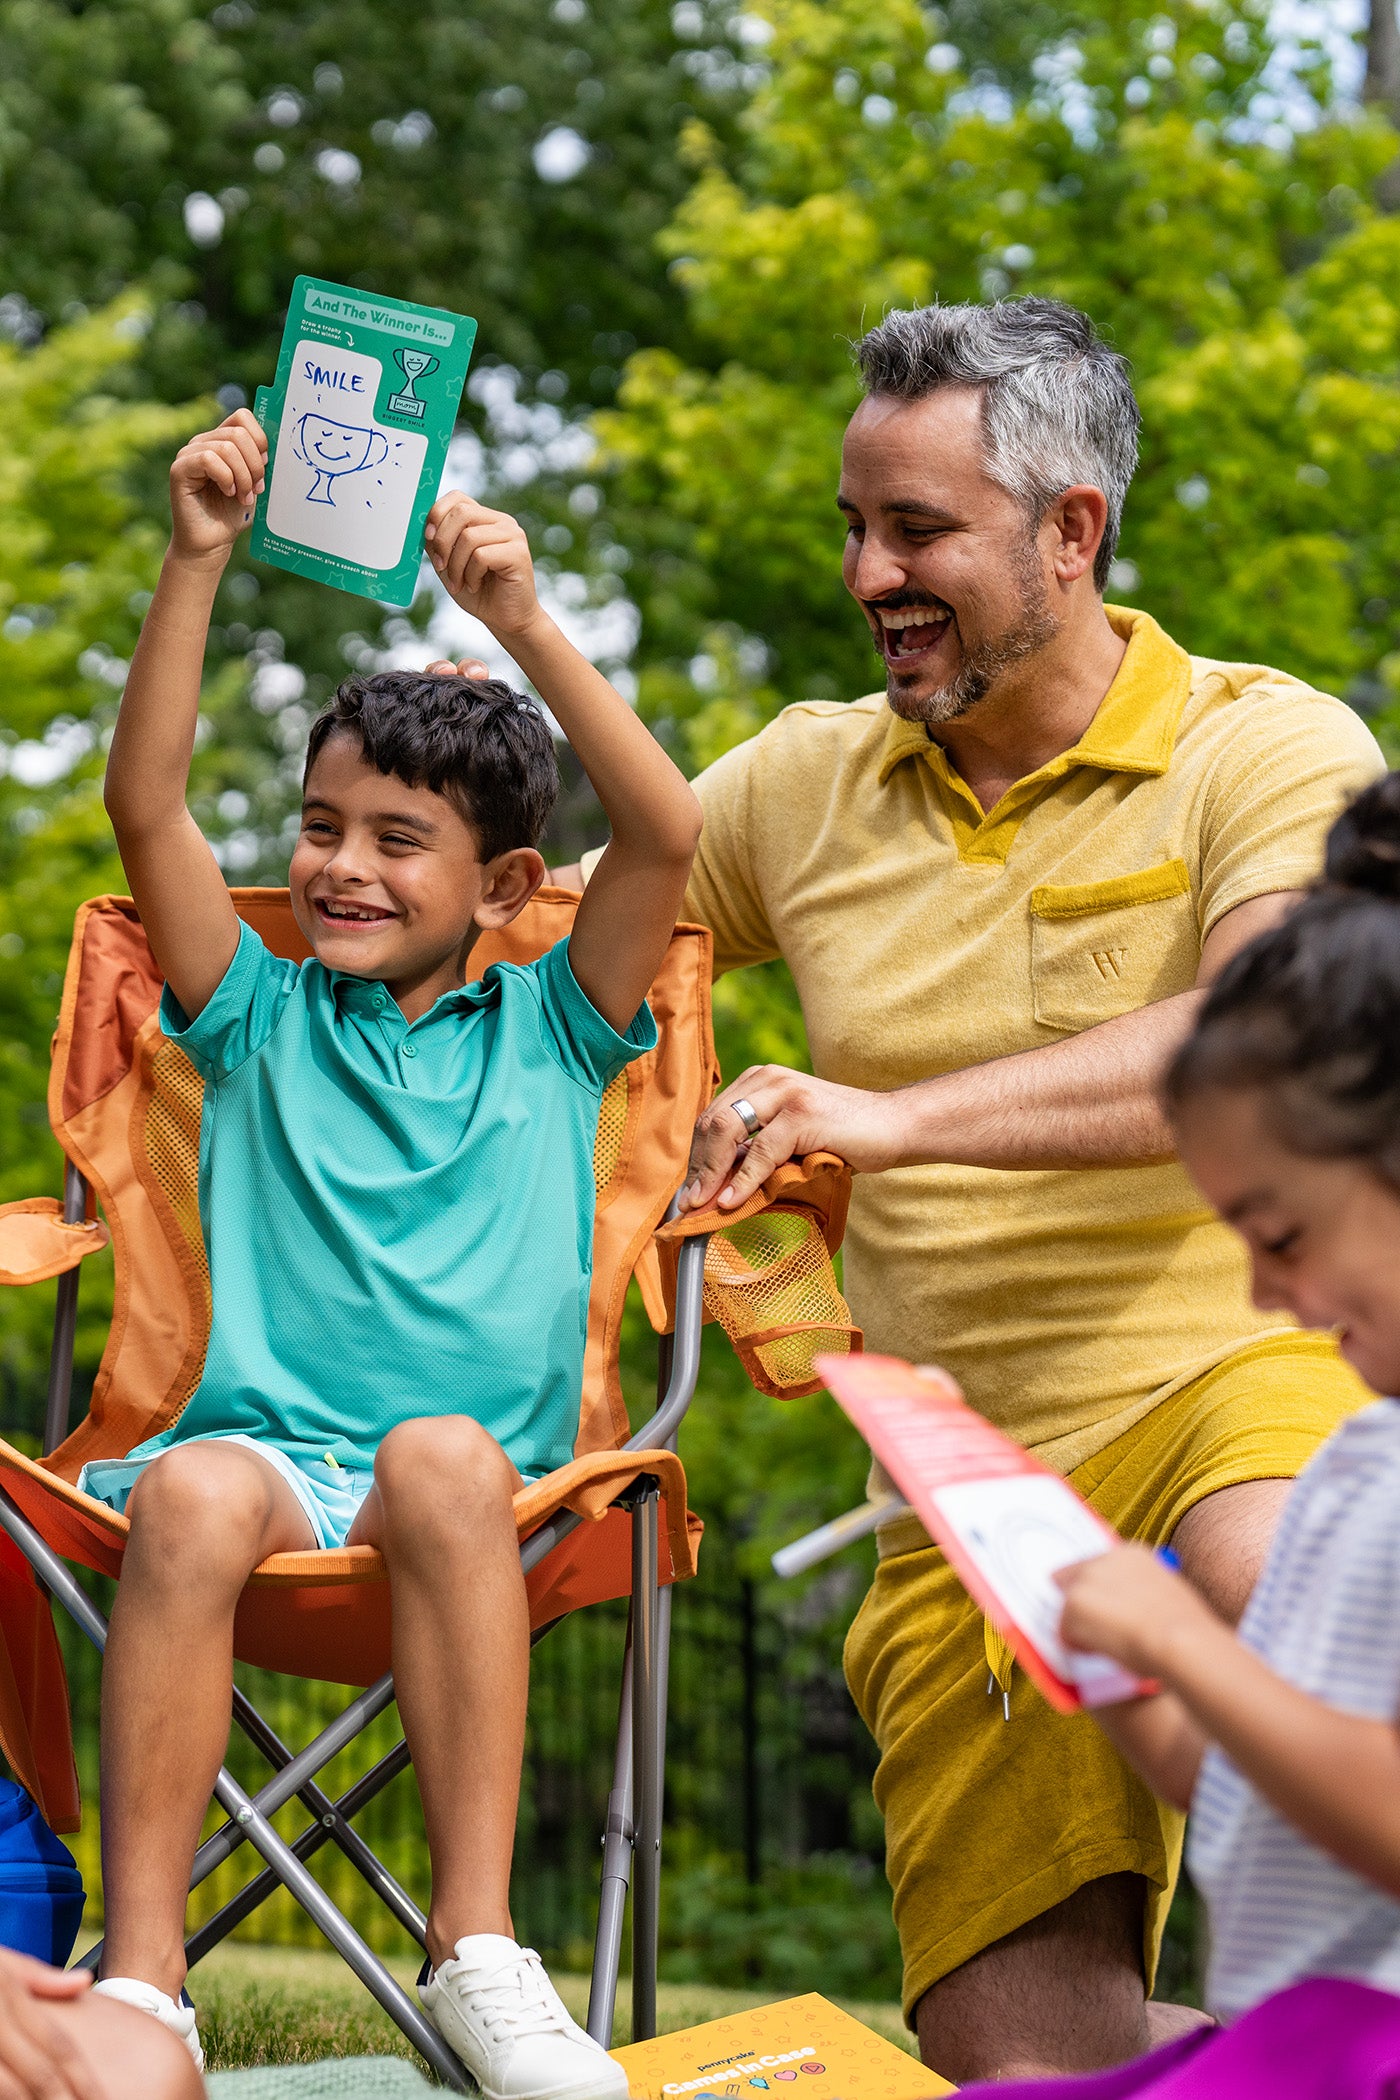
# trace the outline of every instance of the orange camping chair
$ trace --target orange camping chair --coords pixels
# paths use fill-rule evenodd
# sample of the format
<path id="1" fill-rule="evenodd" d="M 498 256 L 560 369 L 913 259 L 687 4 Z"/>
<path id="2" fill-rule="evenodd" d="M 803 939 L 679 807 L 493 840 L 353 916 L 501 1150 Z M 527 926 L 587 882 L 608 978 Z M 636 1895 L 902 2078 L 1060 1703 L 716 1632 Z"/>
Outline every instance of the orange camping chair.
<path id="1" fill-rule="evenodd" d="M 829 1259 L 844 1228 L 849 1172 L 826 1154 L 783 1167 L 736 1215 L 699 1214 L 662 1225 L 685 1169 L 692 1126 L 714 1086 L 708 931 L 678 927 L 650 996 L 660 1041 L 613 1080 L 602 1100 L 596 1144 L 594 1258 L 579 1433 L 572 1462 L 517 1494 L 515 1507 L 534 1638 L 579 1606 L 628 1595 L 630 1609 L 587 2028 L 610 2044 L 629 1880 L 632 1890 L 634 2036 L 654 2034 L 670 1584 L 694 1573 L 699 1532 L 674 1442 L 696 1387 L 702 1321 L 720 1319 L 755 1383 L 774 1395 L 816 1391 L 813 1354 L 859 1346 Z M 79 908 L 53 1050 L 49 1118 L 67 1161 L 64 1199 L 32 1198 L 0 1207 L 0 1283 L 59 1279 L 43 1458 L 36 1461 L 0 1441 L 0 1750 L 56 1829 L 73 1831 L 81 1818 L 66 1683 L 49 1601 L 56 1598 L 100 1651 L 107 1624 L 64 1562 L 119 1576 L 128 1522 L 74 1485 L 85 1462 L 119 1458 L 176 1420 L 199 1380 L 210 1325 L 209 1277 L 197 1198 L 202 1080 L 159 1026 L 160 977 L 132 901 L 108 895 Z M 227 1819 L 197 1850 L 191 1887 L 247 1842 L 263 1869 L 186 1943 L 192 1964 L 283 1885 L 449 2087 L 468 2090 L 458 2059 L 310 1873 L 306 1861 L 327 1842 L 339 1847 L 420 1946 L 425 1915 L 353 1828 L 353 1816 L 410 1762 L 403 1741 L 336 1801 L 316 1785 L 316 1774 L 393 1701 L 388 1586 L 381 1556 L 365 1547 L 272 1556 L 252 1576 L 235 1617 L 235 1654 L 245 1663 L 363 1689 L 306 1748 L 294 1755 L 238 1689 L 233 1719 L 274 1770 L 255 1796 L 223 1769 L 214 1790 Z M 69 1430 L 79 1263 L 111 1240 L 115 1261 L 114 1316 L 86 1418 Z M 657 1413 L 631 1435 L 617 1365 L 624 1297 L 634 1274 L 660 1341 Z M 546 888 L 502 937 L 482 937 L 473 961 L 532 961 L 570 930 L 577 897 Z M 275 953 L 300 961 L 308 953 L 283 890 L 234 890 L 235 907 Z M 292 1844 L 269 1821 L 294 1795 L 312 1818 Z"/>

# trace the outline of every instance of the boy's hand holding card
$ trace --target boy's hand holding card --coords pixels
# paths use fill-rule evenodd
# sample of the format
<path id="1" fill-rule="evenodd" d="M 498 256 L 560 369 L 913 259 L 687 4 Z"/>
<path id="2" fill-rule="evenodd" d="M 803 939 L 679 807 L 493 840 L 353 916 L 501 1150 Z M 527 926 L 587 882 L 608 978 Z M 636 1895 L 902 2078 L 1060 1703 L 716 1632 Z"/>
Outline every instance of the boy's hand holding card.
<path id="1" fill-rule="evenodd" d="M 256 499 L 265 489 L 267 445 L 261 428 L 245 407 L 232 412 L 215 430 L 196 435 L 179 451 L 170 471 L 173 555 L 184 561 L 224 563 L 250 516 Z"/>
<path id="2" fill-rule="evenodd" d="M 1007 1641 L 1028 1675 L 1051 1704 L 1063 1711 L 1106 1705 L 1147 1694 L 1157 1687 L 1103 1655 L 1071 1651 L 1061 1638 L 1062 1591 L 1055 1578 L 1060 1569 L 1112 1552 L 1120 1543 L 1117 1535 L 1062 1478 L 968 1407 L 944 1373 L 918 1371 L 902 1360 L 876 1355 L 818 1356 L 816 1369 L 949 1560 L 974 1601 Z"/>
<path id="3" fill-rule="evenodd" d="M 425 534 L 429 558 L 450 596 L 499 638 L 521 634 L 537 621 L 540 611 L 529 544 L 521 525 L 509 515 L 490 510 L 458 489 L 441 495 L 429 513 Z"/>

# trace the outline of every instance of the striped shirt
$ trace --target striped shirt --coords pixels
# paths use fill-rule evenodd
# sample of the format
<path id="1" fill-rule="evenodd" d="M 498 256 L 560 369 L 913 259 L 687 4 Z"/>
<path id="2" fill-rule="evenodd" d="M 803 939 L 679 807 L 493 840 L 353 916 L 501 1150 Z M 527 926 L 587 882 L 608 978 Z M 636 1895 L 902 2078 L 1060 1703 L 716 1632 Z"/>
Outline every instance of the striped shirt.
<path id="1" fill-rule="evenodd" d="M 1340 1711 L 1391 1722 L 1400 1714 L 1400 1403 L 1387 1399 L 1365 1409 L 1334 1434 L 1300 1476 L 1286 1504 L 1267 1563 L 1241 1624 L 1239 1636 L 1283 1678 Z M 1267 1997 L 1308 1976 L 1345 1977 L 1400 1993 L 1400 1905 L 1332 1858 L 1292 1828 L 1213 1745 L 1206 1753 L 1194 1793 L 1187 1857 L 1190 1873 L 1206 1899 L 1212 1936 L 1206 2000 L 1221 2019 L 1233 2020 Z"/>

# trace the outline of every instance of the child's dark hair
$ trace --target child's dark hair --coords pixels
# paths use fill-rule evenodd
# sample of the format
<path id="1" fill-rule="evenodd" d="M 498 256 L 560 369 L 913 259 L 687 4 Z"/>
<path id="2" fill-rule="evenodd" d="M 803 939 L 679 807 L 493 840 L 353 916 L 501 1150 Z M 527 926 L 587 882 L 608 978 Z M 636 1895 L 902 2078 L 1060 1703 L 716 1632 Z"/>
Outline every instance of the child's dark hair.
<path id="1" fill-rule="evenodd" d="M 1166 1076 L 1163 1098 L 1173 1119 L 1206 1088 L 1259 1091 L 1266 1097 L 1264 1115 L 1280 1140 L 1300 1155 L 1361 1160 L 1400 1192 L 1400 773 L 1392 772 L 1361 793 L 1329 835 L 1324 878 L 1284 923 L 1250 942 L 1223 970 L 1202 1007 L 1195 1029 L 1177 1054 Z"/>
<path id="2" fill-rule="evenodd" d="M 447 797 L 473 830 L 483 863 L 510 849 L 538 844 L 561 786 L 552 736 L 541 708 L 500 681 L 398 671 L 347 679 L 310 727 L 303 784 L 329 738 L 344 732 L 356 738 L 366 761 L 411 787 L 426 787 Z"/>

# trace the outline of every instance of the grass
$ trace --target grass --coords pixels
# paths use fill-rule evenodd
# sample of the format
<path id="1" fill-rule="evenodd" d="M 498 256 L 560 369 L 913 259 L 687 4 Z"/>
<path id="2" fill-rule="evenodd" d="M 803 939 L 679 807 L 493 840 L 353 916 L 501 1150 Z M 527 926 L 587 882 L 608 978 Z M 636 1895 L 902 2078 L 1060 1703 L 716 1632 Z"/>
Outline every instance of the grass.
<path id="1" fill-rule="evenodd" d="M 314 2063 L 334 2056 L 397 2055 L 420 2064 L 415 2051 L 334 1954 L 312 1949 L 226 1942 L 200 1964 L 189 1979 L 209 2070 L 230 2070 L 265 2064 Z M 771 2002 L 773 1993 L 662 1983 L 658 1991 L 658 2031 L 671 2032 Z M 913 2052 L 897 2005 L 843 2001 L 844 2008 L 881 2035 Z M 588 1978 L 560 1973 L 553 1978 L 570 2013 L 582 2023 L 587 2005 Z M 613 2039 L 616 2046 L 630 2040 L 630 1986 L 622 1979 Z M 416 1979 L 416 1965 L 391 1959 L 386 1966 L 410 1991 Z"/>

